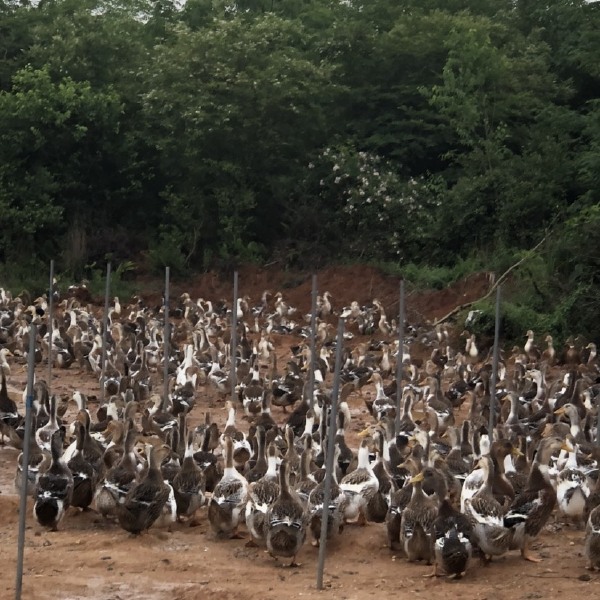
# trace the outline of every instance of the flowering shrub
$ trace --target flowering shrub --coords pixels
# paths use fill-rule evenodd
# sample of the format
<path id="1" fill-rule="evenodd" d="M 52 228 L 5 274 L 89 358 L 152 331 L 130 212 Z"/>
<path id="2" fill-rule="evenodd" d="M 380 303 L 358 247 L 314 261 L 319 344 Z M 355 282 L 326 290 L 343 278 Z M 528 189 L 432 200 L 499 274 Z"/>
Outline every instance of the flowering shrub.
<path id="1" fill-rule="evenodd" d="M 438 193 L 439 183 L 427 177 L 402 177 L 399 167 L 375 154 L 365 151 L 357 151 L 351 144 L 324 148 L 317 161 L 309 163 L 309 170 L 318 170 L 320 174 L 318 196 L 326 203 L 333 203 L 341 208 L 342 229 L 345 233 L 345 242 L 352 252 L 359 252 L 363 258 L 379 260 L 401 259 L 410 261 L 414 244 L 426 242 L 426 226 L 433 217 L 432 210 L 439 204 Z"/>

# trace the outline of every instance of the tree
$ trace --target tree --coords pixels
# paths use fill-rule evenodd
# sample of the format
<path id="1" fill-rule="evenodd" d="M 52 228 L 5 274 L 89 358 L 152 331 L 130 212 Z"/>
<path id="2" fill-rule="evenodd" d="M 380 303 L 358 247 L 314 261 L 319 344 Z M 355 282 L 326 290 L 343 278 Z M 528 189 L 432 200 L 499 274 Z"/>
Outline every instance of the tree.
<path id="1" fill-rule="evenodd" d="M 277 226 L 299 172 L 304 168 L 306 154 L 326 140 L 337 91 L 330 83 L 331 67 L 314 60 L 305 48 L 305 33 L 301 25 L 269 14 L 248 22 L 237 16 L 227 20 L 215 20 L 210 28 L 197 32 L 180 25 L 175 30 L 173 43 L 162 49 L 147 69 L 148 92 L 144 96 L 145 115 L 153 132 L 157 151 L 161 154 L 163 172 L 169 173 L 166 189 L 168 226 L 180 230 L 185 255 L 204 264 L 208 255 L 253 255 L 258 248 L 257 242 L 267 246 L 277 235 Z"/>
<path id="2" fill-rule="evenodd" d="M 67 76 L 55 84 L 47 69 L 24 68 L 14 76 L 12 91 L 0 93 L 0 219 L 3 234 L 0 245 L 5 260 L 14 259 L 23 253 L 41 252 L 34 247 L 41 242 L 44 250 L 55 256 L 61 247 L 57 245 L 63 234 L 69 234 L 75 246 L 64 250 L 74 261 L 80 252 L 85 259 L 85 248 L 80 247 L 85 233 L 77 230 L 87 222 L 95 222 L 105 211 L 106 185 L 102 185 L 111 169 L 112 149 L 117 142 L 121 105 L 116 94 L 94 92 L 88 84 L 75 82 Z"/>

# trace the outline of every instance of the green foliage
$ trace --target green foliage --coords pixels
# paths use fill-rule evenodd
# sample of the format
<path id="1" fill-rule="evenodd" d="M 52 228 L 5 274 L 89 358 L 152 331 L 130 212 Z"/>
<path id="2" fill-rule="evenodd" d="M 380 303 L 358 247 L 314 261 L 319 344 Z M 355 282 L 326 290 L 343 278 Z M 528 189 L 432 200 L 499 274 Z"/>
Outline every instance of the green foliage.
<path id="1" fill-rule="evenodd" d="M 158 241 L 150 246 L 148 252 L 149 266 L 154 274 L 161 274 L 167 266 L 170 268 L 175 276 L 182 276 L 189 273 L 189 269 L 186 258 L 182 250 L 183 242 L 182 238 L 178 231 L 173 229 L 162 231 Z"/>
<path id="2" fill-rule="evenodd" d="M 121 298 L 129 298 L 134 294 L 136 289 L 135 282 L 131 280 L 137 268 L 136 264 L 130 260 L 118 263 L 114 269 L 111 262 L 111 272 L 109 292 L 111 296 L 117 296 Z M 95 262 L 85 266 L 85 272 L 87 276 L 84 281 L 92 296 L 98 299 L 104 298 L 106 291 L 106 283 L 107 267 L 98 264 Z M 107 263 L 112 257 L 107 256 Z"/>
<path id="3" fill-rule="evenodd" d="M 184 4 L 143 0 L 56 0 L 52 2 L 0 2 L 0 262 L 20 280 L 53 257 L 59 269 L 77 279 L 87 275 L 96 287 L 104 276 L 98 269 L 108 254 L 116 265 L 132 259 L 158 273 L 169 265 L 175 275 L 248 261 L 278 260 L 285 268 L 315 268 L 333 262 L 365 261 L 382 265 L 416 286 L 442 287 L 475 269 L 501 273 L 524 257 L 506 287 L 506 334 L 518 336 L 526 324 L 562 336 L 570 329 L 600 337 L 595 317 L 600 288 L 597 251 L 600 156 L 600 13 L 596 3 L 488 0 L 376 0 L 366 3 L 292 0 L 264 1 L 191 0 Z M 534 257 L 527 253 L 548 232 L 547 240 Z M 114 278 L 128 284 L 125 271 Z"/>
<path id="4" fill-rule="evenodd" d="M 23 259 L 18 262 L 0 264 L 0 287 L 13 291 L 13 296 L 19 295 L 22 290 L 26 290 L 32 298 L 47 292 L 49 280 L 49 263 L 44 264 L 42 261 L 32 256 L 27 259 Z"/>
<path id="5" fill-rule="evenodd" d="M 397 267 L 399 276 L 403 277 L 407 281 L 417 289 L 443 289 L 456 281 L 484 268 L 484 264 L 477 257 L 471 257 L 459 260 L 454 266 L 433 266 L 424 264 L 418 265 L 414 263 L 410 263 Z"/>

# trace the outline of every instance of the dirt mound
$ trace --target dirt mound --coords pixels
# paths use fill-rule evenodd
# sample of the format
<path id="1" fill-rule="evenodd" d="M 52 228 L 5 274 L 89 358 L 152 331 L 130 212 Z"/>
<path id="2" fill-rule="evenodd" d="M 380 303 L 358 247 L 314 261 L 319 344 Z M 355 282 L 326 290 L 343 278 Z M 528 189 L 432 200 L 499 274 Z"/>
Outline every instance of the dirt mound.
<path id="1" fill-rule="evenodd" d="M 329 291 L 332 296 L 332 304 L 337 312 L 354 301 L 364 305 L 378 298 L 390 316 L 397 314 L 399 301 L 399 279 L 385 274 L 374 267 L 363 265 L 340 265 L 326 268 L 316 273 L 319 293 Z M 298 308 L 300 314 L 310 313 L 312 282 L 312 274 L 281 270 L 276 264 L 266 267 L 246 266 L 239 269 L 239 295 L 248 297 L 251 303 L 258 303 L 264 291 L 269 290 L 272 295 L 280 291 L 288 303 Z M 491 284 L 489 274 L 484 272 L 471 275 L 440 290 L 418 291 L 410 290 L 410 285 L 406 286 L 406 309 L 409 320 L 417 322 L 433 321 L 445 315 L 457 306 L 476 300 L 487 292 Z M 174 283 L 172 293 L 174 300 L 183 292 L 188 292 L 192 297 L 231 302 L 233 290 L 233 277 L 212 271 L 197 276 L 184 283 Z M 153 301 L 160 301 L 160 297 L 153 297 Z"/>

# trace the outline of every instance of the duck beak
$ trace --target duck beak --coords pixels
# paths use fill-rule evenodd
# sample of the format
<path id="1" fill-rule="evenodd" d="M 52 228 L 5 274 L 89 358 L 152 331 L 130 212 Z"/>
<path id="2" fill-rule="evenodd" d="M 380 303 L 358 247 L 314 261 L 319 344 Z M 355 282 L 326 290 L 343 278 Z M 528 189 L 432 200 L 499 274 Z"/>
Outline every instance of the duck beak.
<path id="1" fill-rule="evenodd" d="M 368 426 L 367 428 L 361 431 L 357 434 L 358 437 L 362 439 L 368 437 L 370 434 L 371 436 L 371 426 Z"/>
<path id="2" fill-rule="evenodd" d="M 554 411 L 555 416 L 556 415 L 563 415 L 565 413 L 565 409 L 564 406 Z"/>
<path id="3" fill-rule="evenodd" d="M 416 475 L 412 477 L 409 481 L 409 483 L 413 484 L 418 482 L 422 482 L 424 480 L 424 476 L 423 472 L 421 472 Z"/>
<path id="4" fill-rule="evenodd" d="M 513 448 L 511 451 L 511 455 L 515 457 L 520 457 L 524 456 L 522 452 L 517 448 Z"/>
<path id="5" fill-rule="evenodd" d="M 562 450 L 570 453 L 574 451 L 574 448 L 570 446 L 567 442 L 565 442 L 560 445 L 561 450 Z"/>

